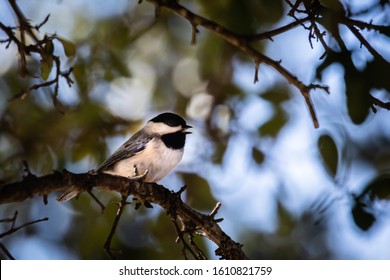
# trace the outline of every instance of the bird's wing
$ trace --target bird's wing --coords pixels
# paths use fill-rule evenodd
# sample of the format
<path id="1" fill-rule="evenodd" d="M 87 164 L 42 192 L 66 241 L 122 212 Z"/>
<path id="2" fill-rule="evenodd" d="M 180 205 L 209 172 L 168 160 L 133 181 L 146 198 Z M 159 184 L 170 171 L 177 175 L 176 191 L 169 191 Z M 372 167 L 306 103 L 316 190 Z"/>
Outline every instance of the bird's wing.
<path id="1" fill-rule="evenodd" d="M 119 161 L 123 159 L 129 158 L 139 153 L 144 150 L 148 142 L 152 140 L 154 136 L 148 137 L 141 136 L 139 133 L 136 133 L 128 140 L 123 144 L 110 156 L 98 167 L 97 172 L 101 172 L 101 171 L 109 169 L 110 167 Z"/>

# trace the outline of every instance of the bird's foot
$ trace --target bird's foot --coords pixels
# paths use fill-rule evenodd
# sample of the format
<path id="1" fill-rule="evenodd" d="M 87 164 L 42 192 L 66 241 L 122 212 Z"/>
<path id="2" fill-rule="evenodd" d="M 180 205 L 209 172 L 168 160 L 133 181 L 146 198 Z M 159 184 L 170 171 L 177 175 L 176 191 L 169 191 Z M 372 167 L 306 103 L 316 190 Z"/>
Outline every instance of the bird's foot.
<path id="1" fill-rule="evenodd" d="M 141 180 L 145 179 L 148 172 L 149 172 L 148 168 L 143 174 L 139 175 L 135 175 L 131 177 L 129 177 L 129 179 L 136 180 Z"/>

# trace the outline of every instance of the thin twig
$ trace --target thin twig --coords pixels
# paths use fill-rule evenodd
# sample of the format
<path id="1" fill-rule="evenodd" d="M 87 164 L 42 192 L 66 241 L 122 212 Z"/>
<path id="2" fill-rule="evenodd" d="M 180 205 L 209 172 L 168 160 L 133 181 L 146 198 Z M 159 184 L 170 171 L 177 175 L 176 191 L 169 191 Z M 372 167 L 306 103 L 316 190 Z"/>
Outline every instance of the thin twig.
<path id="1" fill-rule="evenodd" d="M 48 14 L 43 21 L 39 24 L 35 26 L 34 25 L 34 30 L 35 28 L 38 32 L 39 30 L 43 25 L 47 23 L 50 17 L 50 14 Z"/>
<path id="2" fill-rule="evenodd" d="M 102 215 L 103 214 L 105 210 L 105 207 L 101 201 L 93 194 L 92 190 L 89 190 L 87 191 L 88 193 L 96 203 L 100 206 L 101 210 Z"/>
<path id="3" fill-rule="evenodd" d="M 112 239 L 116 231 L 118 225 L 125 206 L 127 205 L 127 201 L 128 195 L 122 195 L 121 200 L 118 204 L 118 210 L 109 234 L 104 245 L 104 249 L 106 253 L 110 259 L 116 259 L 113 253 L 112 254 L 113 248 L 112 250 L 111 245 Z"/>
<path id="4" fill-rule="evenodd" d="M 173 217 L 171 217 L 172 224 L 173 224 L 177 234 L 176 243 L 177 243 L 181 242 L 183 246 L 182 249 L 182 253 L 185 259 L 188 259 L 186 252 L 187 251 L 189 251 L 194 258 L 197 259 L 197 257 L 195 253 L 190 246 L 189 246 L 184 237 L 184 231 L 181 229 L 180 228 L 177 222 L 177 219 Z"/>
<path id="5" fill-rule="evenodd" d="M 378 58 L 384 61 L 386 61 L 383 56 L 376 51 L 371 45 L 362 35 L 357 29 L 355 26 L 347 24 L 347 26 L 350 30 L 360 42 L 363 46 L 364 45 L 367 49 L 373 56 Z"/>
<path id="6" fill-rule="evenodd" d="M 387 30 L 388 30 L 388 26 L 383 25 L 379 25 L 371 23 L 364 22 L 359 20 L 353 19 L 347 17 L 343 17 L 340 19 L 340 23 L 342 23 L 346 25 L 352 25 L 357 27 L 362 30 L 366 29 L 369 30 L 373 30 L 383 33 Z"/>
<path id="7" fill-rule="evenodd" d="M 210 212 L 209 216 L 215 221 L 218 223 L 223 221 L 223 218 L 217 219 L 215 219 L 215 217 L 217 214 L 219 210 L 222 205 L 221 202 L 218 202 L 211 212 Z"/>
<path id="8" fill-rule="evenodd" d="M 12 260 L 16 260 L 15 259 L 11 253 L 9 251 L 3 244 L 3 243 L 0 242 L 0 248 L 8 258 L 8 259 Z"/>
<path id="9" fill-rule="evenodd" d="M 268 39 L 272 41 L 274 40 L 272 38 L 276 36 L 292 29 L 296 27 L 301 25 L 309 20 L 309 16 L 304 18 L 295 20 L 295 21 L 288 24 L 284 26 L 277 28 L 273 30 L 261 33 L 258 34 L 245 36 L 247 40 L 261 40 Z"/>
<path id="10" fill-rule="evenodd" d="M 203 251 L 201 250 L 194 240 L 194 236 L 193 232 L 189 233 L 188 234 L 188 238 L 191 245 L 195 250 L 197 254 L 197 259 L 202 260 L 207 260 L 207 258 Z"/>
<path id="11" fill-rule="evenodd" d="M 371 95 L 369 95 L 372 104 L 384 109 L 390 110 L 390 102 L 384 102 L 378 99 Z M 376 113 L 376 109 L 377 108 L 373 107 L 372 106 L 374 113 Z"/>
<path id="12" fill-rule="evenodd" d="M 191 44 L 194 45 L 196 44 L 197 35 L 199 32 L 199 30 L 198 30 L 196 25 L 192 24 L 192 31 Z"/>
<path id="13" fill-rule="evenodd" d="M 21 229 L 30 225 L 44 221 L 48 221 L 48 219 L 46 216 L 45 218 L 39 219 L 34 221 L 28 222 L 22 225 L 17 227 L 13 227 L 7 231 L 0 234 L 0 238 L 4 238 L 3 237 L 11 234 Z"/>

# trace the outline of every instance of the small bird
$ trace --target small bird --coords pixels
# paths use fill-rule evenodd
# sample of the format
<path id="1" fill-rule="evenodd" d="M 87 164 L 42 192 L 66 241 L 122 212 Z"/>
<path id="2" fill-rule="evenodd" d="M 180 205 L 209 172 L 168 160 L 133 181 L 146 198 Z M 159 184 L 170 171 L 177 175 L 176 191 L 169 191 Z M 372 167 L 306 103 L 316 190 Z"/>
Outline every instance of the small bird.
<path id="1" fill-rule="evenodd" d="M 110 156 L 101 164 L 95 172 L 100 173 L 104 173 L 136 179 L 141 177 L 144 182 L 157 182 L 164 178 L 182 159 L 186 139 L 186 135 L 192 133 L 186 130 L 193 127 L 186 123 L 184 119 L 176 114 L 167 112 L 159 115 L 148 121 L 145 126 L 124 143 Z M 77 195 L 78 191 L 69 190 L 58 198 L 59 201 L 66 201 Z"/>

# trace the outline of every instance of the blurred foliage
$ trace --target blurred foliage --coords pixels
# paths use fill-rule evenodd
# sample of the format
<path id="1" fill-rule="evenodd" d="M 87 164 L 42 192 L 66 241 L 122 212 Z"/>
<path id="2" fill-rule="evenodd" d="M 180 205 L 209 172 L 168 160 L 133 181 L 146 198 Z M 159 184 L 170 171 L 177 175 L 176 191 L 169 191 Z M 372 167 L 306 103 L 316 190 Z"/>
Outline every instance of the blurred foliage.
<path id="1" fill-rule="evenodd" d="M 186 196 L 186 200 L 188 204 L 195 209 L 200 210 L 206 211 L 212 209 L 216 205 L 217 201 L 213 197 L 210 191 L 210 186 L 208 181 L 196 174 L 183 174 L 183 178 L 184 182 L 191 182 L 191 184 L 196 185 L 196 188 L 187 188 L 186 193 L 185 191 Z"/>
<path id="2" fill-rule="evenodd" d="M 252 86 L 253 76 L 243 85 L 237 79 L 249 65 L 255 74 L 255 64 L 248 56 L 216 35 L 200 27 L 196 45 L 190 46 L 191 27 L 185 20 L 162 8 L 159 18 L 154 15 L 154 7 L 145 1 L 139 6 L 129 0 L 128 7 L 121 12 L 99 16 L 80 11 L 65 15 L 73 20 L 62 24 L 71 26 L 70 36 L 64 38 L 60 29 L 50 32 L 56 36 L 46 43 L 44 52 L 59 55 L 64 65 L 74 67 L 71 76 L 75 83 L 70 89 L 66 83 L 60 83 L 58 98 L 66 114 L 61 114 L 53 105 L 54 86 L 32 91 L 22 98 L 8 101 L 33 84 L 51 79 L 55 65 L 49 56 L 33 56 L 28 58 L 28 69 L 34 76 L 22 78 L 14 49 L 1 45 L 3 55 L 14 57 L 12 67 L 0 70 L 0 183 L 19 180 L 23 172 L 21 161 L 26 160 L 34 174 L 46 174 L 55 169 L 67 168 L 76 172 L 83 172 L 95 168 L 114 147 L 109 147 L 111 140 L 127 136 L 138 129 L 150 112 L 174 111 L 186 117 L 193 126 L 199 128 L 201 139 L 193 158 L 194 171 L 181 172 L 178 181 L 189 186 L 183 196 L 191 207 L 209 213 L 218 201 L 224 198 L 207 175 L 209 166 L 220 167 L 226 174 L 219 180 L 235 187 L 226 186 L 226 193 L 245 189 L 246 173 L 239 182 L 223 180 L 234 171 L 224 169 L 231 146 L 231 137 L 244 134 L 248 139 L 250 162 L 262 171 L 270 169 L 279 181 L 289 182 L 285 188 L 300 189 L 284 174 L 279 174 L 280 168 L 275 168 L 275 149 L 300 110 L 306 112 L 299 95 L 284 82 L 274 78 L 271 85 Z M 336 193 L 341 188 L 345 199 L 354 198 L 348 205 L 352 219 L 360 230 L 371 231 L 382 217 L 376 213 L 378 201 L 388 201 L 390 189 L 389 173 L 390 159 L 389 122 L 371 130 L 369 124 L 374 119 L 388 119 L 388 112 L 378 107 L 378 114 L 373 114 L 371 95 L 388 102 L 390 90 L 388 51 L 383 51 L 385 58 L 371 55 L 356 38 L 350 39 L 352 33 L 339 25 L 341 15 L 346 15 L 382 26 L 375 31 L 364 28 L 358 31 L 381 52 L 389 43 L 389 1 L 374 1 L 364 9 L 355 7 L 351 1 L 311 1 L 323 4 L 319 18 L 328 46 L 325 57 L 312 65 L 295 65 L 312 68 L 315 82 L 322 82 L 332 65 L 340 65 L 344 73 L 345 92 L 330 92 L 341 99 L 335 110 L 330 103 L 318 108 L 329 113 L 329 118 L 320 120 L 328 132 L 311 132 L 318 139 L 314 149 L 305 151 L 315 153 L 332 177 L 348 177 L 348 167 L 356 163 L 367 167 L 367 174 L 374 179 L 367 183 L 354 182 L 353 191 L 345 181 L 332 180 L 332 184 L 341 184 L 328 191 Z M 272 233 L 263 232 L 258 224 L 244 225 L 244 218 L 238 220 L 235 230 L 240 233 L 238 240 L 252 258 L 296 259 L 311 258 L 337 258 L 334 245 L 326 239 L 331 231 L 325 223 L 333 216 L 323 214 L 324 210 L 333 206 L 309 207 L 298 215 L 288 208 L 289 199 L 281 190 L 275 202 L 275 227 Z M 98 196 L 108 208 L 102 215 L 98 206 L 87 194 L 61 208 L 51 200 L 48 207 L 59 209 L 48 211 L 39 198 L 22 204 L 2 206 L 2 216 L 10 217 L 15 209 L 20 209 L 20 223 L 39 218 L 25 213 L 32 213 L 43 216 L 50 212 L 50 222 L 65 216 L 70 225 L 53 239 L 47 237 L 51 223 L 41 223 L 22 233 L 7 237 L 4 243 L 15 244 L 21 239 L 37 237 L 66 247 L 71 258 L 92 259 L 106 259 L 102 247 L 110 229 L 117 207 L 111 203 L 120 199 L 100 192 Z M 130 204 L 125 213 L 112 244 L 124 253 L 117 258 L 130 259 L 182 259 L 181 244 L 175 244 L 176 232 L 169 218 L 158 209 L 135 209 Z M 295 20 L 287 15 L 291 7 L 283 0 L 209 1 L 179 1 L 192 11 L 242 35 L 251 35 L 274 29 Z M 129 111 L 137 111 L 141 99 L 148 103 L 141 116 L 131 118 L 121 116 L 108 105 L 115 96 L 112 86 L 119 77 L 132 81 L 130 99 L 123 99 L 122 103 L 128 103 Z M 184 94 L 171 78 L 177 66 L 184 58 L 195 58 L 199 63 L 199 86 Z M 194 93 L 206 92 L 212 96 L 213 102 L 207 117 L 186 116 L 186 107 Z M 255 96 L 268 106 L 270 113 L 260 112 L 245 119 L 247 124 L 257 117 L 265 121 L 256 123 L 256 129 L 248 128 L 237 120 L 243 115 L 243 106 L 250 96 Z M 254 195 L 225 207 L 233 207 L 237 213 L 247 210 L 247 200 L 257 199 Z M 308 42 L 309 29 L 299 26 L 301 44 L 312 44 L 321 48 L 320 42 Z M 274 43 L 269 40 L 252 43 L 257 50 L 264 52 Z M 52 19 L 65 11 L 66 0 L 55 6 L 58 10 L 45 25 L 49 26 Z M 208 249 L 204 239 L 196 237 L 197 244 L 205 253 Z M 31 8 L 24 11 L 34 25 L 37 20 Z M 294 56 L 287 42 L 281 52 Z M 255 189 L 268 184 L 259 179 Z M 340 106 L 347 111 L 338 119 Z M 340 131 L 348 131 L 352 136 L 340 136 Z M 218 114 L 221 105 L 227 114 Z M 184 79 L 180 82 L 188 86 L 190 80 Z M 17 1 L 24 10 L 25 1 Z M 0 33 L 0 40 L 6 36 Z M 299 110 L 294 110 L 298 102 Z M 208 256 L 215 257 L 211 251 Z"/>
<path id="3" fill-rule="evenodd" d="M 337 147 L 335 143 L 331 137 L 327 135 L 321 135 L 319 139 L 318 140 L 318 147 L 323 161 L 326 168 L 330 175 L 330 176 L 335 177 L 337 172 L 338 164 L 338 154 Z"/>
<path id="4" fill-rule="evenodd" d="M 271 234 L 267 233 L 251 232 L 249 231 L 245 233 L 247 247 L 244 247 L 252 259 L 275 259 L 279 260 L 300 259 L 333 259 L 332 250 L 326 245 L 326 237 L 329 230 L 323 221 L 328 216 L 320 212 L 324 209 L 313 206 L 308 209 L 298 217 L 294 216 L 290 212 L 282 203 L 278 202 L 277 206 L 278 220 L 278 224 L 276 230 Z"/>
<path id="5" fill-rule="evenodd" d="M 287 113 L 285 109 L 282 105 L 290 99 L 292 95 L 289 95 L 288 89 L 283 87 L 276 87 L 265 92 L 261 94 L 261 98 L 265 100 L 270 102 L 274 107 L 274 111 L 272 116 L 269 120 L 259 127 L 259 135 L 264 137 L 268 136 L 273 137 L 277 137 L 278 134 L 286 124 L 288 121 L 288 117 Z"/>
<path id="6" fill-rule="evenodd" d="M 276 111 L 270 120 L 260 127 L 259 132 L 260 130 L 260 135 L 267 136 L 276 137 L 277 135 L 281 130 L 287 122 L 288 120 L 283 109 L 277 108 Z"/>
<path id="7" fill-rule="evenodd" d="M 375 203 L 379 200 L 390 200 L 390 174 L 384 174 L 386 175 L 381 175 L 368 184 L 363 191 L 359 195 L 355 197 L 355 204 L 352 209 L 352 214 L 355 222 L 358 227 L 365 231 L 371 228 L 376 220 L 374 208 L 375 208 Z"/>
<path id="8" fill-rule="evenodd" d="M 251 34 L 257 31 L 259 26 L 264 24 L 275 23 L 283 16 L 283 1 L 279 0 L 275 1 L 271 0 L 259 1 L 252 0 L 243 2 L 233 1 L 214 1 L 211 3 L 208 1 L 200 0 L 199 2 L 203 8 L 199 12 L 203 14 L 214 21 L 235 32 L 241 34 Z"/>
<path id="9" fill-rule="evenodd" d="M 383 73 L 388 73 L 390 70 L 390 63 L 381 59 L 375 58 L 371 61 L 368 61 L 363 70 L 358 70 L 352 60 L 352 52 L 345 51 L 343 52 L 330 52 L 319 66 L 317 69 L 317 75 L 323 72 L 326 68 L 334 63 L 338 63 L 342 65 L 344 69 L 344 79 L 346 88 L 347 106 L 349 115 L 355 124 L 361 124 L 367 117 L 371 106 L 370 93 L 374 89 L 384 89 L 388 92 L 390 92 L 390 84 L 389 79 L 384 78 Z"/>

